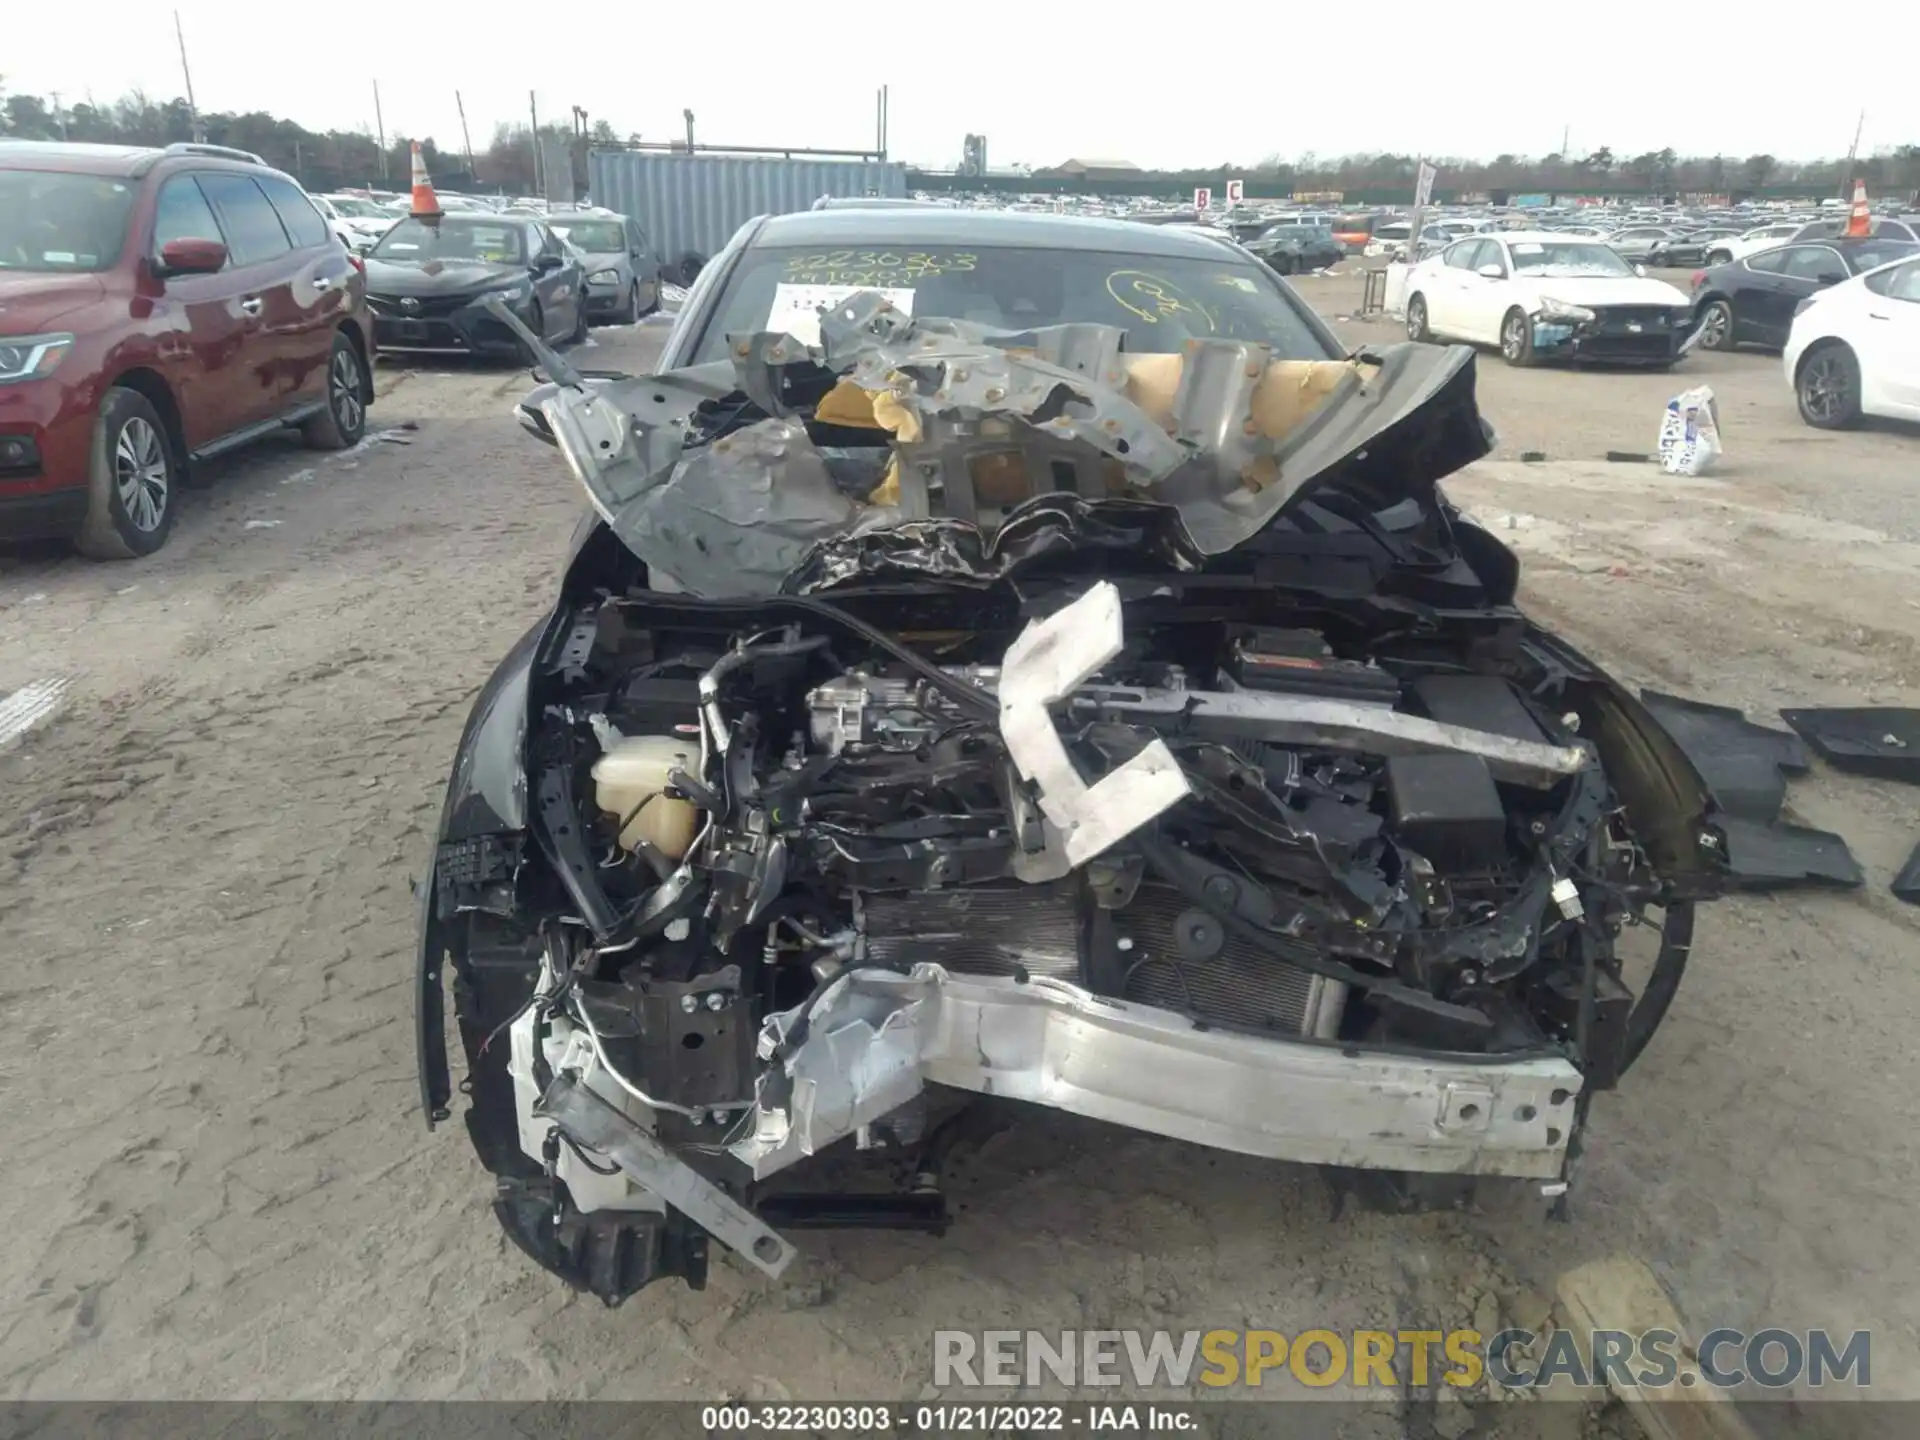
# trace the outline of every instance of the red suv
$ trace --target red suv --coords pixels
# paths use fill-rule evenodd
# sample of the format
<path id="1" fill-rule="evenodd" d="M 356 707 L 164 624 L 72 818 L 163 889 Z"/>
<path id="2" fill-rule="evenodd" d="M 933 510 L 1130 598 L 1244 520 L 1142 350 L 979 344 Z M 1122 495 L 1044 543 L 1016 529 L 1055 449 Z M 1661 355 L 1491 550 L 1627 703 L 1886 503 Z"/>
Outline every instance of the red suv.
<path id="1" fill-rule="evenodd" d="M 179 143 L 162 149 L 0 140 L 0 539 L 68 536 L 90 557 L 121 558 L 151 554 L 165 542 L 191 464 L 291 425 L 317 448 L 343 448 L 359 441 L 372 395 L 372 336 L 363 273 L 296 182 L 245 151 Z"/>

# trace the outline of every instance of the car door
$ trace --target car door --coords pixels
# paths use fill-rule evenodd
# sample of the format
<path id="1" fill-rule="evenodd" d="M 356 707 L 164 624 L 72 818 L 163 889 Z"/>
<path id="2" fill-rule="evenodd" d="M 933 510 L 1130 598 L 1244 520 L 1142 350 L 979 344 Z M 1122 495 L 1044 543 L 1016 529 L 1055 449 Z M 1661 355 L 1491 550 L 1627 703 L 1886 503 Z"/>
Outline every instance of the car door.
<path id="1" fill-rule="evenodd" d="M 1475 238 L 1456 242 L 1424 266 L 1425 283 L 1421 286 L 1428 306 L 1429 328 L 1437 334 L 1450 338 L 1464 338 L 1465 308 L 1468 302 L 1463 279 L 1468 272 L 1464 267 L 1465 258 L 1477 251 L 1481 242 Z"/>
<path id="2" fill-rule="evenodd" d="M 1866 291 L 1854 342 L 1860 358 L 1865 408 L 1877 413 L 1920 422 L 1920 258 L 1868 276 L 1864 282 Z"/>
<path id="3" fill-rule="evenodd" d="M 1463 335 L 1476 343 L 1497 344 L 1503 319 L 1514 299 L 1512 262 L 1505 245 L 1498 239 L 1487 238 L 1480 241 L 1464 259 L 1463 293 L 1466 299 Z M 1481 273 L 1496 268 L 1498 275 Z"/>
<path id="4" fill-rule="evenodd" d="M 288 337 L 289 405 L 325 400 L 334 333 L 350 305 L 350 288 L 356 274 L 343 243 L 338 240 L 307 195 L 290 180 L 273 174 L 254 177 L 288 234 L 292 249 L 283 262 L 288 272 L 291 297 L 298 313 Z"/>
<path id="5" fill-rule="evenodd" d="M 641 294 L 641 308 L 645 310 L 657 306 L 660 300 L 660 261 L 653 251 L 643 228 L 630 217 L 625 223 L 632 269 L 639 283 Z"/>
<path id="6" fill-rule="evenodd" d="M 1841 283 L 1850 277 L 1848 268 L 1838 251 L 1828 245 L 1809 244 L 1787 247 L 1778 281 L 1761 300 L 1759 311 L 1762 332 L 1758 337 L 1770 345 L 1784 346 L 1790 329 L 1793 313 L 1801 301 L 1831 285 Z"/>
<path id="7" fill-rule="evenodd" d="M 1728 299 L 1733 311 L 1735 340 L 1757 343 L 1779 344 L 1784 342 L 1773 337 L 1781 307 L 1776 294 L 1786 283 L 1784 268 L 1793 247 L 1779 247 L 1755 254 L 1731 268 L 1727 285 Z M 1786 312 L 1791 317 L 1791 304 Z"/>
<path id="8" fill-rule="evenodd" d="M 152 316 L 158 336 L 155 360 L 178 405 L 186 447 L 194 451 L 249 422 L 259 403 L 255 378 L 246 370 L 243 357 L 260 332 L 259 315 L 241 307 L 249 284 L 230 255 L 224 269 L 212 274 L 166 274 L 160 264 L 161 251 L 171 240 L 208 239 L 232 248 L 193 173 L 176 173 L 162 181 L 156 198 L 154 222 L 147 253 L 159 289 Z"/>
<path id="9" fill-rule="evenodd" d="M 542 222 L 527 225 L 529 253 L 535 269 L 534 286 L 539 299 L 547 333 L 543 338 L 563 338 L 573 333 L 578 324 L 579 296 L 582 277 L 578 266 L 571 262 L 558 236 Z"/>
<path id="10" fill-rule="evenodd" d="M 304 316 L 293 292 L 292 244 L 275 210 L 251 174 L 236 170 L 209 170 L 198 175 L 200 186 L 227 236 L 236 280 L 241 284 L 240 308 L 258 324 L 240 360 L 249 379 L 245 425 L 277 418 L 291 403 Z"/>

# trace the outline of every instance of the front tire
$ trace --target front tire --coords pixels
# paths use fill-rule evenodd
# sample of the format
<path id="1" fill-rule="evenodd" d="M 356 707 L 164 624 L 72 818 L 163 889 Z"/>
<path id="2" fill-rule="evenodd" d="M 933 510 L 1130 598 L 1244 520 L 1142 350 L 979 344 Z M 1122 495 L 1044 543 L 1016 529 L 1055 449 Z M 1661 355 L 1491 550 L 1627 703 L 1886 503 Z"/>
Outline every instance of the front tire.
<path id="1" fill-rule="evenodd" d="M 1717 351 L 1732 351 L 1735 347 L 1733 336 L 1733 313 L 1727 301 L 1715 299 L 1701 309 L 1699 323 L 1701 330 L 1700 345 L 1705 349 Z"/>
<path id="2" fill-rule="evenodd" d="M 1707 266 L 1715 266 L 1730 263 L 1732 259 L 1731 253 L 1725 250 L 1714 250 L 1708 252 L 1704 258 Z"/>
<path id="3" fill-rule="evenodd" d="M 630 285 L 626 305 L 622 313 L 620 323 L 629 325 L 637 323 L 642 315 L 639 283 L 636 278 Z"/>
<path id="4" fill-rule="evenodd" d="M 1816 428 L 1838 430 L 1855 426 L 1861 418 L 1861 376 L 1857 356 L 1845 343 L 1836 341 L 1820 344 L 1802 359 L 1795 382 L 1795 392 L 1801 416 L 1806 423 Z"/>
<path id="5" fill-rule="evenodd" d="M 366 385 L 362 359 L 357 347 L 347 334 L 336 331 L 327 367 L 325 410 L 302 425 L 302 440 L 311 448 L 332 451 L 350 448 L 364 437 L 366 418 Z"/>
<path id="6" fill-rule="evenodd" d="M 1500 334 L 1501 353 L 1509 365 L 1519 369 L 1535 364 L 1532 328 L 1530 320 L 1522 309 L 1515 307 L 1509 311 L 1503 319 Z"/>
<path id="7" fill-rule="evenodd" d="M 127 559 L 150 555 L 165 545 L 173 523 L 180 470 L 159 416 L 147 397 L 128 388 L 114 387 L 107 391 L 96 420 L 89 464 L 89 504 L 75 543 L 81 553 L 93 559 Z"/>
<path id="8" fill-rule="evenodd" d="M 1417 293 L 1407 299 L 1407 331 L 1409 339 L 1416 343 L 1431 343 L 1433 338 L 1429 324 L 1427 304 L 1423 296 Z"/>
<path id="9" fill-rule="evenodd" d="M 586 341 L 589 337 L 590 324 L 585 293 L 582 292 L 576 296 L 576 323 L 569 337 L 569 342 L 576 345 Z"/>

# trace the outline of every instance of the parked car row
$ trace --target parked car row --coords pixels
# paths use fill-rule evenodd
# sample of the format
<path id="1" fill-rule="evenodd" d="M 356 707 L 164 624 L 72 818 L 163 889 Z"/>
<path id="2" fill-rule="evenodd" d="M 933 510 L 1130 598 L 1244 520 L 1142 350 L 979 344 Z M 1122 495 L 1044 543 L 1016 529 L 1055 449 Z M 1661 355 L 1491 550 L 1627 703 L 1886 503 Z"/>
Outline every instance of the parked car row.
<path id="1" fill-rule="evenodd" d="M 373 395 L 373 359 L 379 350 L 431 350 L 526 361 L 521 341 L 485 307 L 494 296 L 549 342 L 584 338 L 591 317 L 630 321 L 659 306 L 659 264 L 639 226 L 621 215 L 579 208 L 544 216 L 452 207 L 439 217 L 397 215 L 367 196 L 307 194 L 296 181 L 247 152 L 196 143 L 154 148 L 11 142 L 0 149 L 0 539 L 67 538 L 92 557 L 123 558 L 154 553 L 171 534 L 183 482 L 203 460 L 291 427 L 316 447 L 339 448 L 359 442 Z"/>

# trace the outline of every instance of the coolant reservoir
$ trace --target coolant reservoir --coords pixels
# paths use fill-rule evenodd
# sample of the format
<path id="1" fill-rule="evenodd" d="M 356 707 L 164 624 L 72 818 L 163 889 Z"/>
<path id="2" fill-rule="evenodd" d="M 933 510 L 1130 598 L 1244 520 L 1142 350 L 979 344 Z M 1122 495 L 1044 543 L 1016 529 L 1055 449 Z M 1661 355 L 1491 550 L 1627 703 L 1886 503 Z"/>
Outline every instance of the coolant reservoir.
<path id="1" fill-rule="evenodd" d="M 623 821 L 618 844 L 630 852 L 644 839 L 672 860 L 682 859 L 691 844 L 696 830 L 697 810 L 691 802 L 662 794 L 670 772 L 677 767 L 693 773 L 698 765 L 697 747 L 680 737 L 668 736 L 638 736 L 613 739 L 591 770 L 598 808 Z"/>

